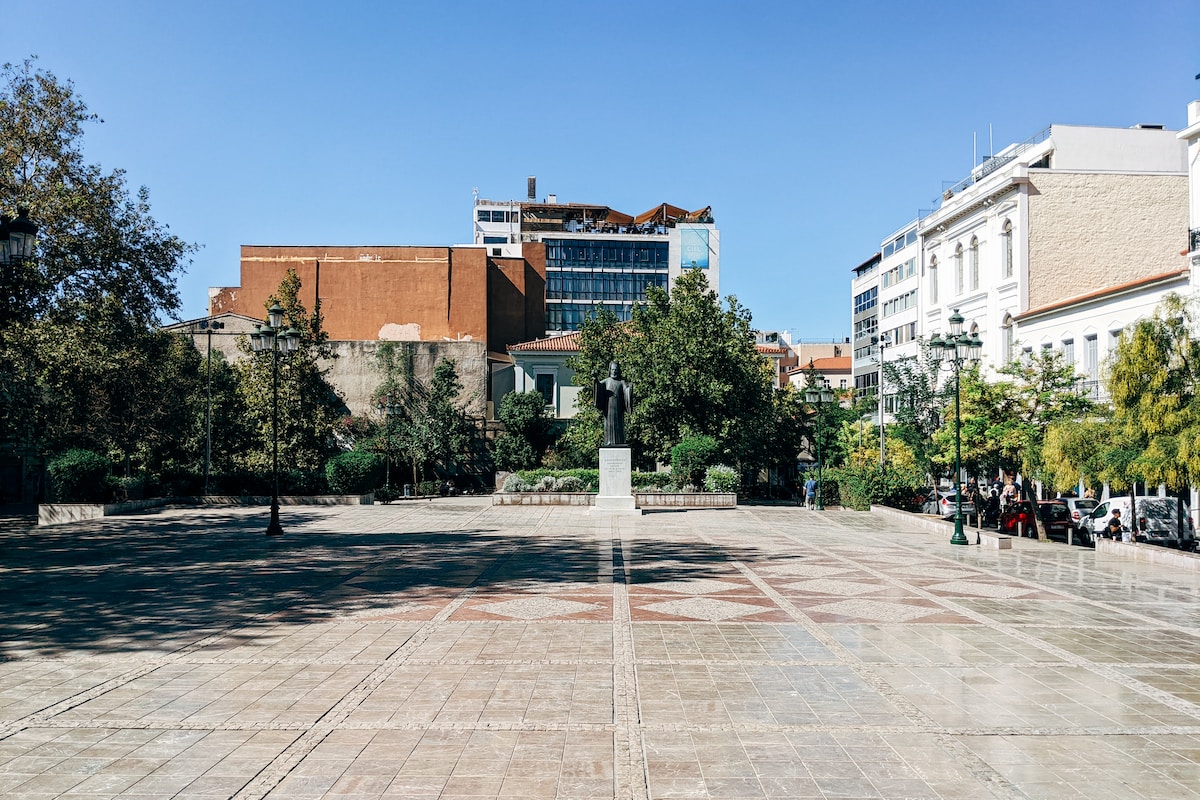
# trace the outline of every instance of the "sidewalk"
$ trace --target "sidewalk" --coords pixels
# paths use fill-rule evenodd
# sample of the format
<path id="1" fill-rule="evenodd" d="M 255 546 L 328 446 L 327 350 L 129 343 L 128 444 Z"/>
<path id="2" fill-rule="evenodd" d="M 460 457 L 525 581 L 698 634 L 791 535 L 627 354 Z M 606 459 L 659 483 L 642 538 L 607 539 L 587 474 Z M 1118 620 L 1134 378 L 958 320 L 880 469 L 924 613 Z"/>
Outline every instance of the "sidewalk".
<path id="1" fill-rule="evenodd" d="M 8 798 L 816 798 L 1200 799 L 1200 576 L 1030 540 L 1010 552 L 965 546 L 865 513 L 762 506 L 603 518 L 570 507 L 491 507 L 489 498 L 446 498 L 432 503 L 284 509 L 284 538 L 266 538 L 264 509 L 175 510 L 54 528 L 0 527 L 0 796 Z"/>

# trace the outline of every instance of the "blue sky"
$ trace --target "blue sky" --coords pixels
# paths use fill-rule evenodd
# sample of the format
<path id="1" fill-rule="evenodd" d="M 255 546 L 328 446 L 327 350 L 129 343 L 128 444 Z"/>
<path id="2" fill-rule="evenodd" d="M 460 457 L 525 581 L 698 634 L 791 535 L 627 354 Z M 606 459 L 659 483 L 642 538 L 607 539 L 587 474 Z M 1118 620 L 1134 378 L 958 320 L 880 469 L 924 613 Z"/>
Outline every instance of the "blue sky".
<path id="1" fill-rule="evenodd" d="M 126 171 L 131 186 L 149 186 L 154 216 L 202 248 L 180 282 L 184 318 L 203 315 L 209 286 L 237 285 L 240 244 L 456 244 L 470 241 L 472 189 L 491 199 L 523 198 L 526 175 L 537 175 L 539 196 L 555 192 L 561 202 L 591 202 L 636 214 L 664 201 L 691 209 L 711 205 L 722 236 L 722 294 L 736 294 L 762 329 L 790 329 L 797 338 L 824 339 L 849 335 L 849 270 L 971 168 L 973 155 L 1000 149 L 1053 123 L 1123 126 L 1152 122 L 1182 128 L 1188 102 L 1200 96 L 1200 52 L 1188 32 L 1196 22 L 1196 0 L 974 3 L 862 2 L 609 2 L 605 3 L 154 1 L 43 0 L 5 5 L 0 59 L 13 62 L 35 53 L 40 67 L 68 80 L 104 123 L 89 128 L 84 147 L 88 160 Z"/>

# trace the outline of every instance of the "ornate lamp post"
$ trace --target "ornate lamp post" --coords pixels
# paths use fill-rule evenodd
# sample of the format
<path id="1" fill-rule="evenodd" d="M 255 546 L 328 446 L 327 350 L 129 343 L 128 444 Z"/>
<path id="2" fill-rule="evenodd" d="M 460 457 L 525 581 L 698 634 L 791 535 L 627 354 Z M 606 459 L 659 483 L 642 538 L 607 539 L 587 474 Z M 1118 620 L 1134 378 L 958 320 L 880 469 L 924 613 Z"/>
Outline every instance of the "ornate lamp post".
<path id="1" fill-rule="evenodd" d="M 979 336 L 963 332 L 964 319 L 957 308 L 949 319 L 950 331 L 944 340 L 936 333 L 930 343 L 935 353 L 940 347 L 941 353 L 941 365 L 953 372 L 955 383 L 955 469 L 954 476 L 956 499 L 955 525 L 951 545 L 969 545 L 963 530 L 961 475 L 961 444 L 960 387 L 961 370 L 964 364 L 978 365 L 983 341 Z"/>
<path id="2" fill-rule="evenodd" d="M 211 450 L 212 415 L 211 376 L 212 336 L 213 330 L 222 330 L 226 326 L 220 321 L 206 319 L 199 322 L 198 328 L 207 332 L 206 383 L 206 439 L 204 477 L 204 492 L 206 496 L 210 493 Z"/>
<path id="3" fill-rule="evenodd" d="M 834 393 L 825 383 L 824 378 L 819 372 L 812 376 L 812 384 L 806 389 L 805 398 L 808 403 L 816 406 L 816 449 L 818 473 L 816 506 L 816 510 L 823 510 L 823 464 L 821 452 L 821 424 L 822 408 L 826 404 L 834 401 Z"/>
<path id="4" fill-rule="evenodd" d="M 879 336 L 872 336 L 872 343 L 877 346 L 879 363 L 878 396 L 879 447 L 880 457 L 880 466 L 883 467 L 885 463 L 885 437 L 884 414 L 884 351 L 891 344 L 889 335 L 885 333 Z"/>
<path id="5" fill-rule="evenodd" d="M 390 490 L 390 467 L 392 443 L 393 420 L 403 412 L 403 406 L 397 402 L 393 402 L 391 395 L 387 395 L 379 400 L 379 407 L 384 419 L 385 480 L 385 489 Z"/>
<path id="6" fill-rule="evenodd" d="M 293 328 L 283 331 L 283 309 L 276 302 L 268 311 L 268 321 L 266 325 L 255 327 L 255 332 L 251 334 L 251 344 L 255 353 L 270 351 L 272 367 L 272 457 L 273 489 L 270 521 L 265 535 L 272 536 L 281 535 L 283 531 L 279 521 L 278 431 L 278 360 L 280 353 L 286 354 L 298 350 L 300 333 Z"/>
<path id="7" fill-rule="evenodd" d="M 6 215 L 0 215 L 0 284 L 3 288 L 3 298 L 5 305 L 0 323 L 8 323 L 10 315 L 15 316 L 16 310 L 22 302 L 21 287 L 22 276 L 18 272 L 25 262 L 33 258 L 39 228 L 29 217 L 29 208 L 20 207 L 15 220 Z"/>

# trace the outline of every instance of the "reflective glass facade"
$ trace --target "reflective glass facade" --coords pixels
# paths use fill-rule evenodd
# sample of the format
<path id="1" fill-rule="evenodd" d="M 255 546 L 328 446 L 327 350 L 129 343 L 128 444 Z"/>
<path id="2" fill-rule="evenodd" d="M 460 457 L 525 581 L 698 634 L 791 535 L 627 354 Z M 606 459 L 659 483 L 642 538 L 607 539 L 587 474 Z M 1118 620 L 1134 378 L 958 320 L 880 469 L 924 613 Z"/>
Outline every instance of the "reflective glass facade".
<path id="1" fill-rule="evenodd" d="M 546 246 L 546 328 L 550 331 L 578 330 L 597 304 L 602 302 L 622 320 L 629 320 L 634 302 L 645 300 L 647 286 L 668 287 L 669 247 L 666 241 L 570 240 L 544 239 Z"/>

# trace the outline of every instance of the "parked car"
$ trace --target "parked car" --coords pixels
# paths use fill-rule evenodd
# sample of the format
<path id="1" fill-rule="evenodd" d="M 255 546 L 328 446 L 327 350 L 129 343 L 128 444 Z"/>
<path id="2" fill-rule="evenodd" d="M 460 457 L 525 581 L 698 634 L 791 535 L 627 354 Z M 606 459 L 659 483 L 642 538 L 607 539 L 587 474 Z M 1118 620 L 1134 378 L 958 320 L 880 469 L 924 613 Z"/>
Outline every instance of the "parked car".
<path id="1" fill-rule="evenodd" d="M 1177 498 L 1150 496 L 1136 496 L 1137 527 L 1133 534 L 1134 541 L 1192 551 L 1197 550 L 1197 545 L 1194 527 L 1190 514 L 1185 506 L 1182 530 L 1179 530 Z M 1107 537 L 1106 526 L 1114 508 L 1119 508 L 1124 525 L 1132 529 L 1129 496 L 1118 496 L 1101 503 L 1091 513 L 1090 520 L 1094 536 Z"/>
<path id="2" fill-rule="evenodd" d="M 1071 513 L 1072 522 L 1083 544 L 1090 545 L 1094 543 L 1091 520 L 1091 514 L 1100 502 L 1092 498 L 1068 497 L 1062 497 L 1057 500 L 1067 506 Z"/>
<path id="3" fill-rule="evenodd" d="M 1066 541 L 1073 528 L 1070 511 L 1066 505 L 1059 501 L 1039 501 L 1037 505 L 1038 523 L 1048 538 Z M 1019 529 L 1026 535 L 1030 534 L 1030 520 L 1032 509 L 1030 502 L 1022 500 L 1011 503 L 1000 515 L 999 528 L 1001 533 L 1016 535 Z"/>
<path id="4" fill-rule="evenodd" d="M 927 498 L 924 502 L 922 508 L 922 513 L 939 515 L 944 519 L 953 519 L 956 513 L 956 494 L 954 490 L 938 490 L 936 494 Z M 967 500 L 967 496 L 964 491 L 962 502 L 962 515 L 966 516 L 975 514 L 974 504 Z"/>

